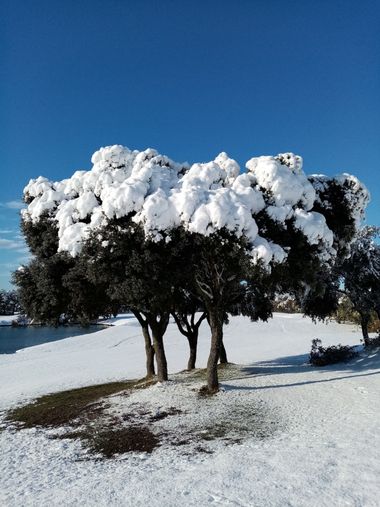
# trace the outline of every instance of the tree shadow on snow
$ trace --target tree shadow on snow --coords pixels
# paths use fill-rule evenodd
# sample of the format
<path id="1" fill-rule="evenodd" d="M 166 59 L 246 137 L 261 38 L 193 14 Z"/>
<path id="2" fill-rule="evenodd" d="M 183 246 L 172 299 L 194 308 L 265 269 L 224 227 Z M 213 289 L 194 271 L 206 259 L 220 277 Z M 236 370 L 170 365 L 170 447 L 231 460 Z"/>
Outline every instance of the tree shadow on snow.
<path id="1" fill-rule="evenodd" d="M 321 367 L 312 366 L 308 363 L 309 355 L 305 354 L 283 357 L 268 361 L 259 362 L 240 368 L 244 376 L 239 379 L 252 377 L 273 376 L 288 374 L 300 374 L 311 373 L 319 376 L 314 380 L 309 378 L 304 381 L 294 382 L 294 379 L 288 382 L 263 386 L 234 386 L 223 383 L 223 387 L 227 390 L 263 390 L 306 385 L 346 380 L 355 377 L 366 377 L 380 374 L 380 348 L 372 351 L 363 350 L 360 355 L 347 362 Z"/>

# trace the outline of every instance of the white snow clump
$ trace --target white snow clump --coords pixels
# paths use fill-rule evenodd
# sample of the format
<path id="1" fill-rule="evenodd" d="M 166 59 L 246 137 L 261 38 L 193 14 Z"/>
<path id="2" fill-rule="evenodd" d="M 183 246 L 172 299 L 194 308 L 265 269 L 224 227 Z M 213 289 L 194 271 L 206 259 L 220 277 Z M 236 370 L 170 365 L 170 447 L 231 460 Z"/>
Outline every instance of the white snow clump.
<path id="1" fill-rule="evenodd" d="M 318 245 L 322 256 L 326 261 L 334 255 L 332 231 L 328 227 L 322 214 L 311 211 L 316 198 L 316 192 L 302 170 L 302 158 L 291 153 L 253 158 L 246 163 L 247 173 L 240 173 L 239 164 L 222 151 L 213 161 L 207 163 L 179 164 L 151 149 L 139 152 L 119 145 L 102 148 L 95 152 L 91 159 L 93 166 L 90 171 L 76 171 L 71 178 L 56 182 L 52 182 L 42 176 L 30 181 L 24 190 L 25 201 L 30 205 L 22 212 L 24 221 L 37 221 L 44 215 L 55 222 L 58 229 L 59 251 L 66 251 L 74 257 L 80 252 L 83 243 L 92 231 L 100 229 L 113 219 L 129 216 L 144 228 L 146 236 L 157 241 L 166 237 L 171 228 L 182 225 L 189 231 L 207 236 L 224 228 L 240 237 L 246 235 L 252 246 L 252 257 L 255 262 L 260 260 L 267 265 L 271 262 L 282 262 L 287 254 L 281 246 L 265 239 L 265 231 L 259 231 L 255 218 L 260 213 L 265 212 L 270 219 L 286 227 L 286 221 L 292 220 L 295 227 L 303 232 L 311 245 Z M 342 175 L 352 185 L 362 185 L 352 176 Z M 358 195 L 358 189 L 352 189 L 353 196 Z"/>

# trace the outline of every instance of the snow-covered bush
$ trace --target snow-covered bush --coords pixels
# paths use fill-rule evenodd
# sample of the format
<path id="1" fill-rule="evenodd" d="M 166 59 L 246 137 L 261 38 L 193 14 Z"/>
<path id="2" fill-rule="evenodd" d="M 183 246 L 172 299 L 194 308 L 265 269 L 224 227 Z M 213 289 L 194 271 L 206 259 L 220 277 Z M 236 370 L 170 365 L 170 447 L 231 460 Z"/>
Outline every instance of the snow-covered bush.
<path id="1" fill-rule="evenodd" d="M 354 347 L 348 346 L 339 345 L 335 346 L 323 347 L 320 339 L 313 339 L 312 342 L 312 346 L 310 354 L 309 359 L 310 364 L 317 366 L 324 366 L 348 361 L 358 355 L 358 354 Z"/>

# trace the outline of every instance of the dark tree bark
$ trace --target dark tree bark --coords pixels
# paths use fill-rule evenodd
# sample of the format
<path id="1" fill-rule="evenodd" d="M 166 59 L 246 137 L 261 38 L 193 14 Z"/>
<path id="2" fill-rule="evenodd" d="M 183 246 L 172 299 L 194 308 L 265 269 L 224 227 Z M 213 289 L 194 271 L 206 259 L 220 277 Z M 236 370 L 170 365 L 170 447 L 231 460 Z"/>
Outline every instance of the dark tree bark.
<path id="1" fill-rule="evenodd" d="M 216 393 L 219 389 L 217 366 L 220 355 L 222 341 L 223 323 L 223 312 L 212 309 L 209 310 L 209 323 L 211 331 L 211 343 L 210 352 L 207 365 L 207 389 L 210 394 Z"/>
<path id="2" fill-rule="evenodd" d="M 154 362 L 155 351 L 153 346 L 149 330 L 149 326 L 147 320 L 143 317 L 141 313 L 136 310 L 131 310 L 137 319 L 142 329 L 142 333 L 144 338 L 146 358 L 146 378 L 148 379 L 154 377 L 155 373 L 155 369 Z"/>
<path id="3" fill-rule="evenodd" d="M 198 328 L 194 333 L 194 334 L 187 337 L 188 338 L 189 346 L 190 351 L 189 356 L 187 368 L 188 370 L 192 370 L 195 369 L 196 363 L 197 354 L 198 332 Z"/>
<path id="4" fill-rule="evenodd" d="M 368 346 L 370 342 L 370 340 L 368 332 L 368 326 L 370 318 L 368 314 L 366 313 L 360 313 L 361 323 L 361 328 L 365 346 Z"/>
<path id="5" fill-rule="evenodd" d="M 227 354 L 226 351 L 223 341 L 223 335 L 222 333 L 220 352 L 220 355 L 219 360 L 220 364 L 228 364 Z M 221 332 L 223 333 L 223 331 Z"/>
<path id="6" fill-rule="evenodd" d="M 154 348 L 152 344 L 148 325 L 142 327 L 142 330 L 144 338 L 145 343 L 146 363 L 146 370 L 147 374 L 146 376 L 148 379 L 154 377 L 155 373 L 154 359 L 155 353 Z"/>
<path id="7" fill-rule="evenodd" d="M 168 374 L 167 363 L 164 346 L 163 339 L 165 332 L 169 322 L 169 314 L 165 314 L 158 318 L 157 320 L 156 315 L 151 315 L 147 316 L 148 321 L 150 327 L 152 331 L 153 343 L 154 348 L 157 367 L 157 377 L 158 381 L 162 382 L 168 380 Z"/>
<path id="8" fill-rule="evenodd" d="M 206 317 L 205 311 L 198 320 L 199 321 L 195 321 L 195 312 L 191 313 L 190 316 L 184 313 L 173 311 L 172 314 L 179 330 L 187 339 L 189 344 L 189 357 L 187 367 L 188 371 L 189 370 L 195 369 L 196 363 L 197 353 L 197 349 L 199 330 L 201 324 Z"/>
<path id="9" fill-rule="evenodd" d="M 167 362 L 163 342 L 163 338 L 161 334 L 157 331 L 153 331 L 153 340 L 156 360 L 157 366 L 157 378 L 159 382 L 167 381 L 168 379 Z"/>

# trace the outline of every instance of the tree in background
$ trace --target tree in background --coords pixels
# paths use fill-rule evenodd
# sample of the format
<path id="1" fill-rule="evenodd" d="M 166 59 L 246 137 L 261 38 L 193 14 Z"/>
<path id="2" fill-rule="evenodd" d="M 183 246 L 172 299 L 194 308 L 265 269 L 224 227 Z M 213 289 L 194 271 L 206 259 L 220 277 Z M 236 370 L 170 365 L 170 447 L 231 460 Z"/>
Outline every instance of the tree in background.
<path id="1" fill-rule="evenodd" d="M 0 315 L 12 315 L 20 311 L 19 299 L 16 291 L 12 290 L 7 291 L 5 290 L 0 290 Z"/>
<path id="2" fill-rule="evenodd" d="M 380 228 L 368 226 L 362 229 L 351 247 L 351 251 L 350 255 L 344 262 L 342 268 L 342 273 L 344 281 L 344 291 L 352 303 L 354 309 L 359 313 L 360 317 L 363 338 L 365 345 L 369 345 L 370 341 L 368 332 L 368 328 L 371 318 L 371 312 L 375 311 L 380 319 L 380 247 L 375 238 L 379 238 Z"/>
<path id="3" fill-rule="evenodd" d="M 196 365 L 199 329 L 202 323 L 206 319 L 207 314 L 200 298 L 196 296 L 196 291 L 192 283 L 192 270 L 187 270 L 180 286 L 175 287 L 175 296 L 171 313 L 175 321 L 179 331 L 185 336 L 188 341 L 189 347 L 189 357 L 187 367 L 188 371 L 194 369 Z"/>

